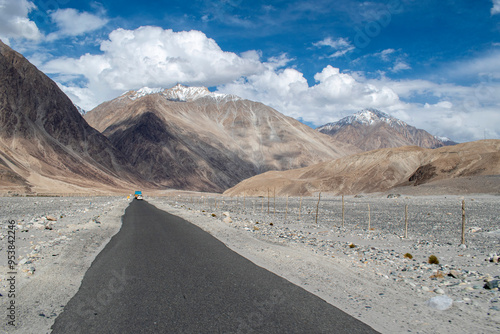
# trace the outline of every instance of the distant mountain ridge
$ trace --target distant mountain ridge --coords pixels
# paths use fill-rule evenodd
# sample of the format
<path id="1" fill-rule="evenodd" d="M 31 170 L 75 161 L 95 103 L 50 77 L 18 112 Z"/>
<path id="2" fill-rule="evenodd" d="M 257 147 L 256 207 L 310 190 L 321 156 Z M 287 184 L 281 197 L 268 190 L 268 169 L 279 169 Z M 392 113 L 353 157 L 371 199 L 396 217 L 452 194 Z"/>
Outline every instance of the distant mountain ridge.
<path id="1" fill-rule="evenodd" d="M 307 166 L 313 163 L 325 161 L 358 152 L 357 148 L 338 142 L 285 115 L 261 103 L 242 99 L 236 96 L 210 92 L 207 88 L 177 85 L 169 89 L 144 87 L 136 91 L 130 91 L 89 111 L 85 116 L 90 125 L 103 133 L 122 153 L 128 157 L 138 173 L 155 184 L 170 188 L 220 192 L 251 176 L 270 170 L 283 170 Z"/>
<path id="2" fill-rule="evenodd" d="M 320 132 L 328 135 L 338 141 L 353 145 L 364 151 L 368 151 L 382 148 L 386 148 L 406 146 L 417 146 L 425 148 L 435 148 L 457 144 L 446 137 L 437 137 L 430 134 L 424 130 L 418 129 L 410 125 L 405 122 L 376 109 L 365 109 L 355 114 L 348 116 L 336 122 L 326 124 L 315 129 Z"/>

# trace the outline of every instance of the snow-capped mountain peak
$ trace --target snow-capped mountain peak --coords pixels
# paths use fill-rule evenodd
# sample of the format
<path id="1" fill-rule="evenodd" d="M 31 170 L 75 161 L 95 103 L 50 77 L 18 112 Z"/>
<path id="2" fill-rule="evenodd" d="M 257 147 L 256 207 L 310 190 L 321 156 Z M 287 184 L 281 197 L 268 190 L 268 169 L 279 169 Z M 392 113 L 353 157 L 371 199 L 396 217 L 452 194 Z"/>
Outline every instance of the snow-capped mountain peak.
<path id="1" fill-rule="evenodd" d="M 168 100 L 178 102 L 189 102 L 197 100 L 206 97 L 211 98 L 217 101 L 226 100 L 239 100 L 240 98 L 236 96 L 211 92 L 205 87 L 189 87 L 179 84 L 169 89 L 159 88 L 154 88 L 144 87 L 138 90 L 125 93 L 131 100 L 135 100 L 144 96 L 149 95 L 156 94 L 160 94 Z"/>
<path id="2" fill-rule="evenodd" d="M 379 110 L 375 109 L 365 109 L 355 114 L 346 117 L 335 123 L 352 124 L 356 123 L 365 124 L 373 124 L 379 122 L 383 122 L 387 123 L 391 125 L 395 124 L 402 125 L 406 125 L 406 123 L 391 116 Z"/>
<path id="3" fill-rule="evenodd" d="M 317 130 L 332 137 L 338 141 L 350 143 L 365 151 L 370 150 L 388 147 L 394 147 L 415 145 L 428 148 L 434 148 L 446 145 L 451 145 L 455 143 L 446 138 L 438 138 L 421 129 L 418 129 L 398 119 L 376 109 L 365 109 L 352 115 L 343 118 L 336 122 L 329 123 L 317 128 Z"/>

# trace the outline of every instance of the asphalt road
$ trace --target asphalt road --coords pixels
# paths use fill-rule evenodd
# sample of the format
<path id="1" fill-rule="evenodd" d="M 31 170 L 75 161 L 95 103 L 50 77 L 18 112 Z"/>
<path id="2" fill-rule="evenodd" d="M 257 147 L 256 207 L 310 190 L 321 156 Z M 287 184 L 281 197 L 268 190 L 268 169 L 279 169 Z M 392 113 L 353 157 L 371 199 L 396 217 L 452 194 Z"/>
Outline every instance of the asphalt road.
<path id="1" fill-rule="evenodd" d="M 85 275 L 79 291 L 68 303 L 53 325 L 53 333 L 213 333 L 377 333 L 373 329 L 314 295 L 278 276 L 256 265 L 229 249 L 221 242 L 187 221 L 160 210 L 145 201 L 134 200 L 126 210 L 122 227 L 97 257 Z"/>

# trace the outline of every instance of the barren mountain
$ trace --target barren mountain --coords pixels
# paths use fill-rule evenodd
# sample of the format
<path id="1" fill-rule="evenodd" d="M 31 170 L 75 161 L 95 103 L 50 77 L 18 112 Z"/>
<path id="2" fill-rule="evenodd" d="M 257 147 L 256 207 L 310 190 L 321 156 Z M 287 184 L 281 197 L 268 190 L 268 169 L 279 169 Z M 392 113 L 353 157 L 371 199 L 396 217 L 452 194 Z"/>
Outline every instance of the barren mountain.
<path id="1" fill-rule="evenodd" d="M 367 151 L 384 148 L 407 146 L 417 146 L 425 148 L 436 148 L 449 145 L 457 144 L 446 138 L 439 138 L 434 136 L 423 130 L 415 128 L 400 120 L 378 110 L 372 109 L 366 109 L 355 114 L 344 118 L 336 122 L 327 124 L 317 128 L 317 130 L 332 137 L 338 141 L 351 144 L 359 148 L 363 151 Z"/>
<path id="2" fill-rule="evenodd" d="M 99 188 L 114 189 L 126 187 L 127 183 L 135 180 L 124 156 L 114 148 L 107 138 L 88 125 L 68 98 L 53 81 L 28 62 L 24 57 L 7 46 L 0 41 L 0 169 L 1 191 L 12 190 L 20 192 L 79 192 L 89 188 Z"/>
<path id="3" fill-rule="evenodd" d="M 241 99 L 235 96 L 213 93 L 202 87 L 187 87 L 178 85 L 170 89 L 156 89 L 144 88 L 137 91 L 130 91 L 111 101 L 102 104 L 86 114 L 85 119 L 94 127 L 106 135 L 115 146 L 129 158 L 137 172 L 150 181 L 171 188 L 210 191 L 222 191 L 247 178 L 266 171 L 297 168 L 358 152 L 356 148 L 340 143 L 263 104 Z"/>
<path id="4" fill-rule="evenodd" d="M 382 149 L 361 153 L 327 162 L 317 164 L 304 168 L 281 172 L 269 172 L 247 179 L 225 192 L 226 195 L 236 195 L 245 193 L 249 195 L 266 195 L 268 190 L 275 188 L 278 195 L 310 195 L 316 192 L 326 192 L 338 195 L 342 194 L 349 195 L 364 193 L 387 191 L 395 187 L 412 185 L 417 186 L 431 182 L 462 178 L 469 178 L 488 175 L 500 175 L 500 140 L 485 140 L 432 149 L 426 149 L 414 146 Z"/>

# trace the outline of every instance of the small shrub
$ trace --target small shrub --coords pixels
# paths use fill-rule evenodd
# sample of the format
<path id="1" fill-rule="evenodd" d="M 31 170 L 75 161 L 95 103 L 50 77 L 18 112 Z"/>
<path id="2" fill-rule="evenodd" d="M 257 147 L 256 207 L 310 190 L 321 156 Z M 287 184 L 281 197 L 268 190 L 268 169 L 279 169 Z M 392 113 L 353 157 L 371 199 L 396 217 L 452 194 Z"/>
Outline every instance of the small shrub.
<path id="1" fill-rule="evenodd" d="M 271 226 L 275 225 L 271 222 L 271 223 L 268 224 Z"/>
<path id="2" fill-rule="evenodd" d="M 431 255 L 430 257 L 429 255 L 428 262 L 430 264 L 437 264 L 435 265 L 439 264 L 439 260 L 438 259 L 435 255 Z"/>
<path id="3" fill-rule="evenodd" d="M 254 230 L 257 231 L 259 230 L 259 227 L 255 226 L 254 225 Z"/>
<path id="4" fill-rule="evenodd" d="M 212 213 L 212 217 L 216 217 L 216 214 L 214 213 Z"/>
<path id="5" fill-rule="evenodd" d="M 404 253 L 404 258 L 410 259 L 414 259 L 413 258 L 412 254 L 408 253 L 406 253 L 405 255 Z"/>
<path id="6" fill-rule="evenodd" d="M 349 245 L 350 248 L 354 248 L 357 246 L 355 244 L 351 243 Z"/>

